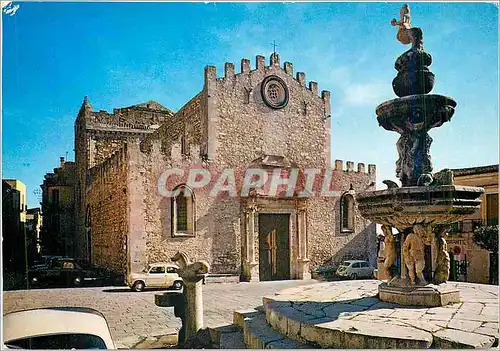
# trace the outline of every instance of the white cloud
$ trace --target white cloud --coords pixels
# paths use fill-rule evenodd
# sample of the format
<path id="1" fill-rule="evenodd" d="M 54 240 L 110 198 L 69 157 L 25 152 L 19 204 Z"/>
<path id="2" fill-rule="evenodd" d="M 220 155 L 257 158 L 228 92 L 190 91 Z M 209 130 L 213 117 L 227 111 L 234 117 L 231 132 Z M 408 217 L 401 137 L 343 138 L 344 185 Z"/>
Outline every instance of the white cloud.
<path id="1" fill-rule="evenodd" d="M 379 104 L 391 96 L 390 85 L 386 83 L 366 83 L 362 84 L 352 84 L 347 86 L 344 91 L 344 103 L 352 105 L 368 105 L 373 106 Z"/>

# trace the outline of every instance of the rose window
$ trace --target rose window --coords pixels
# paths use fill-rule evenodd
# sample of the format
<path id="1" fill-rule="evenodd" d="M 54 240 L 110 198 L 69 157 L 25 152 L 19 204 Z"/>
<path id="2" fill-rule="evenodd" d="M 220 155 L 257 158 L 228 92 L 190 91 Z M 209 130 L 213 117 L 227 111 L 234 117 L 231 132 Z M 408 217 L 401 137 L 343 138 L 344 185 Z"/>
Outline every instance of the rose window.
<path id="1" fill-rule="evenodd" d="M 276 76 L 268 76 L 263 80 L 261 87 L 261 92 L 263 100 L 266 105 L 274 109 L 279 109 L 284 107 L 287 105 L 289 97 L 289 93 L 284 81 L 280 78 Z"/>

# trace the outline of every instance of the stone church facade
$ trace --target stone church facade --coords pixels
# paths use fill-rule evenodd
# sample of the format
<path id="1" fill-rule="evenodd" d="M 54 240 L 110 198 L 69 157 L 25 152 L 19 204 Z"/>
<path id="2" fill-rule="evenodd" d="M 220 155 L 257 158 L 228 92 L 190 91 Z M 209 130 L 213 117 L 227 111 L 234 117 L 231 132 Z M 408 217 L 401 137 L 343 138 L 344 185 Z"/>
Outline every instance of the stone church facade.
<path id="1" fill-rule="evenodd" d="M 204 259 L 210 263 L 212 273 L 236 274 L 247 280 L 305 279 L 310 277 L 311 270 L 333 259 L 362 258 L 376 262 L 375 226 L 361 217 L 356 208 L 354 197 L 356 191 L 375 190 L 375 166 L 336 161 L 333 168 L 330 164 L 330 92 L 318 92 L 317 82 L 306 83 L 304 72 L 293 75 L 293 65 L 287 61 L 281 66 L 279 56 L 273 53 L 267 66 L 264 57 L 257 55 L 254 69 L 246 58 L 242 60 L 240 72 L 236 73 L 233 63 L 226 63 L 223 77 L 218 77 L 214 66 L 205 67 L 203 89 L 175 113 L 154 102 L 114 110 L 113 115 L 103 111 L 95 112 L 85 98 L 75 123 L 75 145 L 78 181 L 77 190 L 78 239 L 82 257 L 117 271 L 127 272 L 142 270 L 147 263 L 169 260 L 179 250 L 183 250 L 193 259 Z M 319 183 L 318 177 L 328 178 L 329 195 L 301 196 L 298 192 L 270 194 L 268 183 L 247 193 L 229 191 L 213 194 L 214 185 L 229 185 L 229 177 L 225 183 L 217 183 L 229 170 L 237 175 L 238 191 L 241 187 L 239 175 L 254 169 L 262 170 L 271 177 L 274 172 L 292 174 L 294 168 L 299 170 L 299 183 L 305 186 L 307 169 L 321 170 L 313 183 Z M 206 184 L 189 176 L 193 171 L 210 176 Z M 174 196 L 166 196 L 166 191 L 174 192 Z"/>

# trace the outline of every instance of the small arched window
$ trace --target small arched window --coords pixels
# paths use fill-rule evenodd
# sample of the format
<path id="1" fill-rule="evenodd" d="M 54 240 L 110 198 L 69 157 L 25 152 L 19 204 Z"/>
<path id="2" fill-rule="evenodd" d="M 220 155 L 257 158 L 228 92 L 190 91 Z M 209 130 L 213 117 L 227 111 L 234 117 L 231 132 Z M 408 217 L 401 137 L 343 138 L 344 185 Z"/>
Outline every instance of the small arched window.
<path id="1" fill-rule="evenodd" d="M 195 236 L 195 207 L 194 194 L 190 188 L 183 184 L 174 188 L 175 195 L 172 199 L 171 207 L 172 209 L 172 215 L 171 217 L 172 221 L 171 225 L 173 237 L 180 236 Z"/>
<path id="2" fill-rule="evenodd" d="M 181 154 L 183 155 L 187 155 L 187 148 L 185 136 L 181 136 L 180 138 L 181 150 Z"/>
<path id="3" fill-rule="evenodd" d="M 344 193 L 341 198 L 341 232 L 354 232 L 354 216 L 355 212 L 354 203 L 354 197 L 349 193 Z"/>

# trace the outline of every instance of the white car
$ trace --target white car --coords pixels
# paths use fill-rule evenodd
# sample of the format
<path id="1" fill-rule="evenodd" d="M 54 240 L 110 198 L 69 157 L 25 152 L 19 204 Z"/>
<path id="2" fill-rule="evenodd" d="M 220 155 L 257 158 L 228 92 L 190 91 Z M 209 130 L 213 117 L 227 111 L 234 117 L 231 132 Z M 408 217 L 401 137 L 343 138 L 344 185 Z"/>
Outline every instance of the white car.
<path id="1" fill-rule="evenodd" d="M 347 277 L 352 279 L 363 278 L 373 278 L 374 268 L 370 266 L 367 261 L 359 260 L 348 260 L 343 262 L 337 269 L 336 274 L 341 277 Z"/>
<path id="2" fill-rule="evenodd" d="M 52 307 L 50 308 L 41 308 L 9 313 L 3 316 L 3 343 L 5 348 L 38 349 L 115 349 L 106 319 L 101 313 L 93 309 L 78 307 Z"/>
<path id="3" fill-rule="evenodd" d="M 168 288 L 172 287 L 175 289 L 180 290 L 183 286 L 183 281 L 181 277 L 179 277 L 178 272 L 179 267 L 177 265 L 169 263 L 154 263 L 147 266 L 141 273 L 132 273 L 127 276 L 126 283 L 131 289 L 138 292 L 142 291 L 146 288 Z"/>

